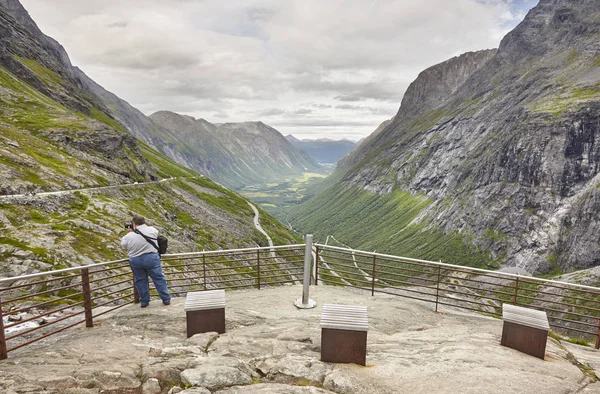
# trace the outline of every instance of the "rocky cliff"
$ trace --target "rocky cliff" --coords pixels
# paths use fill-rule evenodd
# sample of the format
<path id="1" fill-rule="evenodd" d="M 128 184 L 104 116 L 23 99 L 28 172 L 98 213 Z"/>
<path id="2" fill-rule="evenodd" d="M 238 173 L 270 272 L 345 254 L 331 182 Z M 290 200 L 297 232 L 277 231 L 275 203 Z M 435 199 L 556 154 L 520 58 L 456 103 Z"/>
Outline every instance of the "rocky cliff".
<path id="1" fill-rule="evenodd" d="M 600 3 L 592 0 L 542 0 L 519 25 L 503 39 L 498 50 L 466 54 L 425 70 L 407 91 L 394 121 L 340 163 L 345 169 L 345 176 L 323 200 L 310 202 L 298 215 L 300 228 L 310 227 L 318 215 L 324 218 L 319 231 L 335 232 L 347 228 L 352 215 L 332 210 L 332 200 L 359 193 L 365 201 L 380 201 L 379 205 L 395 208 L 379 216 L 386 224 L 377 223 L 387 238 L 376 243 L 349 233 L 343 241 L 358 246 L 376 246 L 414 257 L 424 256 L 459 263 L 471 253 L 479 253 L 488 264 L 518 266 L 531 272 L 566 271 L 594 266 L 600 264 L 598 236 L 600 232 L 600 218 L 597 207 L 599 197 L 600 123 Z M 453 253 L 466 245 L 471 252 Z M 437 241 L 446 247 L 434 251 Z M 326 219 L 334 212 L 336 219 Z M 307 219 L 306 211 L 315 216 Z"/>
<path id="2" fill-rule="evenodd" d="M 57 42 L 42 34 L 20 4 L 13 0 L 0 0 L 0 276 L 11 276 L 93 262 L 112 260 L 125 257 L 118 241 L 124 233 L 123 225 L 135 213 L 142 214 L 172 240 L 170 252 L 267 245 L 267 239 L 253 226 L 254 213 L 245 199 L 169 159 L 138 139 L 113 113 L 115 103 L 125 103 L 108 92 L 98 95 L 101 88 L 77 69 L 72 67 L 65 51 Z M 261 225 L 277 243 L 293 243 L 296 239 L 266 212 L 261 212 Z M 104 101 L 108 96 L 113 102 Z"/>
<path id="3" fill-rule="evenodd" d="M 217 126 L 203 119 L 197 119 L 167 111 L 160 111 L 150 116 L 151 120 L 171 134 L 175 142 L 158 146 L 171 158 L 230 187 L 235 188 L 253 184 L 263 184 L 291 175 L 298 175 L 304 172 L 317 170 L 319 166 L 304 152 L 296 148 L 277 130 L 261 122 L 226 123 Z"/>

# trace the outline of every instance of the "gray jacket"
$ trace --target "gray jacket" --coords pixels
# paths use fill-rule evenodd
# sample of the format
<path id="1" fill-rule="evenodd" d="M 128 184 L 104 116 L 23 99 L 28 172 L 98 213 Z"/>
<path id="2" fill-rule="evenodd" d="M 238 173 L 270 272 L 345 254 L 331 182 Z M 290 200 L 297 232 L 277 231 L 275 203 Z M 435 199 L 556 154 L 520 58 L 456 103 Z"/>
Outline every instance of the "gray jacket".
<path id="1" fill-rule="evenodd" d="M 128 249 L 128 257 L 134 257 L 149 253 L 158 253 L 156 248 L 146 241 L 146 239 L 140 235 L 134 232 L 130 232 L 121 239 L 121 246 Z M 152 238 L 153 243 L 157 244 L 156 239 L 158 235 L 158 230 L 152 226 L 148 226 L 144 224 L 144 225 L 137 226 L 137 230 L 146 236 Z"/>

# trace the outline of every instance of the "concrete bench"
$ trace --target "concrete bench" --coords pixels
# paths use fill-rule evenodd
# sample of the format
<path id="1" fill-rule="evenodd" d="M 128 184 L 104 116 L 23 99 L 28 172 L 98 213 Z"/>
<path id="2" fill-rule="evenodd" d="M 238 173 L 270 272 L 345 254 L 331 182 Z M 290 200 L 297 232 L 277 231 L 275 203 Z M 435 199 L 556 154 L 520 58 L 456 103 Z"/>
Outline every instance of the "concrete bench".
<path id="1" fill-rule="evenodd" d="M 184 308 L 186 312 L 187 334 L 187 338 L 199 333 L 212 332 L 225 333 L 225 290 L 209 290 L 211 291 L 187 292 Z"/>
<path id="2" fill-rule="evenodd" d="M 501 345 L 512 348 L 541 359 L 544 359 L 546 345 L 549 328 L 548 318 L 545 312 L 521 307 L 509 304 L 503 304 L 503 327 Z"/>
<path id="3" fill-rule="evenodd" d="M 321 361 L 327 362 L 344 363 L 353 363 L 361 365 L 365 365 L 366 361 L 366 348 L 368 325 L 367 307 L 330 304 L 323 304 L 321 320 Z"/>

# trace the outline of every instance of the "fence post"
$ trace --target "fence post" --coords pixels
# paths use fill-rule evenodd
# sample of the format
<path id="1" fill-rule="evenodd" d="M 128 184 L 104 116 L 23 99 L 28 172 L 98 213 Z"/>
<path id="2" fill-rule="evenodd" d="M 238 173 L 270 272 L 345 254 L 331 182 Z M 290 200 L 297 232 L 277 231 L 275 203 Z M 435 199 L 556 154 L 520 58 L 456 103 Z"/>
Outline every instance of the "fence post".
<path id="1" fill-rule="evenodd" d="M 139 293 L 135 284 L 135 278 L 134 276 L 132 280 L 133 288 L 133 292 L 134 299 L 133 301 L 135 304 L 140 303 Z"/>
<path id="2" fill-rule="evenodd" d="M 83 294 L 85 315 L 86 327 L 93 327 L 93 319 L 91 298 L 91 294 L 89 278 L 89 269 L 85 268 L 81 270 L 82 282 Z"/>
<path id="3" fill-rule="evenodd" d="M 260 277 L 260 249 L 257 249 L 257 286 L 260 291 L 261 282 Z"/>
<path id="4" fill-rule="evenodd" d="M 439 292 L 440 283 L 441 271 L 441 267 L 442 266 L 438 265 L 437 279 L 436 290 L 435 313 L 436 312 L 437 314 L 438 310 Z"/>
<path id="5" fill-rule="evenodd" d="M 203 254 L 202 259 L 203 257 L 203 278 L 204 290 L 207 290 L 206 275 L 206 255 Z"/>
<path id="6" fill-rule="evenodd" d="M 312 254 L 312 234 L 307 234 L 305 238 L 305 248 L 304 265 L 303 286 L 303 290 L 302 297 L 294 301 L 295 306 L 301 309 L 308 309 L 316 307 L 316 302 L 309 298 L 310 277 Z"/>
<path id="7" fill-rule="evenodd" d="M 598 330 L 596 336 L 595 349 L 600 349 L 600 319 L 598 322 Z M 1 315 L 1 311 L 0 309 L 0 313 Z"/>
<path id="8" fill-rule="evenodd" d="M 315 265 L 314 263 L 315 269 L 315 283 L 314 281 L 315 286 L 318 286 L 318 276 L 319 258 L 319 248 L 317 244 L 315 247 Z"/>
<path id="9" fill-rule="evenodd" d="M 515 283 L 514 291 L 513 302 L 514 305 L 517 305 L 518 288 L 519 284 L 519 276 L 517 276 Z"/>
<path id="10" fill-rule="evenodd" d="M 6 340 L 5 339 L 5 335 L 3 319 L 2 306 L 1 299 L 0 301 L 0 360 L 7 359 L 8 356 Z"/>
<path id="11" fill-rule="evenodd" d="M 376 255 L 373 255 L 372 274 L 371 280 L 372 284 L 372 294 L 370 295 L 374 296 L 375 284 L 376 263 Z"/>

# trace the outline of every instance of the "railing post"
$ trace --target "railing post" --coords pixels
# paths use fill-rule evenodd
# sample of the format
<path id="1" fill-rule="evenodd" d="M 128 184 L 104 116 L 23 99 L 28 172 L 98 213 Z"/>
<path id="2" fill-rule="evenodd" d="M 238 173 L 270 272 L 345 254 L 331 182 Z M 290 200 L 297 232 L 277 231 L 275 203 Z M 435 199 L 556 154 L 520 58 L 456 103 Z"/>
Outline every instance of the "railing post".
<path id="1" fill-rule="evenodd" d="M 85 315 L 86 327 L 93 327 L 93 318 L 91 298 L 91 294 L 89 278 L 89 269 L 84 268 L 81 270 L 82 282 L 83 294 Z"/>
<path id="2" fill-rule="evenodd" d="M 376 255 L 373 255 L 372 272 L 371 283 L 372 281 L 372 294 L 370 295 L 374 296 L 375 284 L 376 263 Z"/>
<path id="3" fill-rule="evenodd" d="M 516 305 L 517 305 L 518 288 L 519 284 L 519 276 L 517 276 L 516 279 L 514 289 L 513 304 Z"/>
<path id="4" fill-rule="evenodd" d="M 595 349 L 600 349 L 600 319 L 598 322 L 598 330 L 596 336 Z M 0 311 L 0 316 L 1 314 L 1 309 Z"/>
<path id="5" fill-rule="evenodd" d="M 0 360 L 5 359 L 7 359 L 8 355 L 6 342 L 5 335 L 3 317 L 1 299 L 0 302 Z"/>
<path id="6" fill-rule="evenodd" d="M 260 249 L 257 249 L 257 287 L 260 291 L 261 282 L 260 277 Z"/>
<path id="7" fill-rule="evenodd" d="M 440 283 L 441 273 L 441 267 L 442 266 L 438 265 L 437 279 L 436 290 L 435 313 L 436 312 L 437 314 L 438 310 L 439 292 Z"/>
<path id="8" fill-rule="evenodd" d="M 134 299 L 133 301 L 135 304 L 140 303 L 139 293 L 135 284 L 135 278 L 134 276 L 132 280 L 133 288 L 133 293 Z"/>
<path id="9" fill-rule="evenodd" d="M 202 256 L 203 260 L 203 278 L 204 290 L 207 290 L 206 275 L 206 255 L 204 255 Z"/>
<path id="10" fill-rule="evenodd" d="M 295 306 L 301 309 L 308 309 L 316 307 L 316 302 L 309 298 L 310 277 L 312 254 L 312 234 L 307 234 L 305 238 L 305 248 L 304 265 L 303 286 L 303 290 L 302 297 L 294 301 Z"/>
<path id="11" fill-rule="evenodd" d="M 315 265 L 314 263 L 315 269 L 314 268 L 315 274 L 315 283 L 314 281 L 315 286 L 318 286 L 318 276 L 319 258 L 319 248 L 317 244 L 315 247 Z"/>

